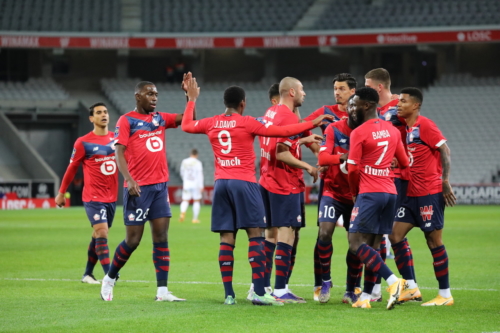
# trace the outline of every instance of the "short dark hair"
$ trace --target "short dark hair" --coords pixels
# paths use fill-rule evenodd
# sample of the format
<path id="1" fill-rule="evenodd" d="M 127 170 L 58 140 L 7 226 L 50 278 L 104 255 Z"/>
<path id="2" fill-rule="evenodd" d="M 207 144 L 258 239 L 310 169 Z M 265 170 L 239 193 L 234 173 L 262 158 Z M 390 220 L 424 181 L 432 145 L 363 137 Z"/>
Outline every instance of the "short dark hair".
<path id="1" fill-rule="evenodd" d="M 406 87 L 408 88 L 403 88 L 400 93 L 401 94 L 406 94 L 410 95 L 415 101 L 417 101 L 421 106 L 423 102 L 423 94 L 421 90 L 417 88 L 413 87 Z"/>
<path id="2" fill-rule="evenodd" d="M 279 88 L 279 83 L 275 83 L 269 88 L 268 92 L 269 96 L 269 100 L 271 100 L 273 97 L 278 96 L 280 95 Z"/>
<path id="3" fill-rule="evenodd" d="M 371 70 L 365 75 L 365 79 L 370 79 L 378 81 L 387 89 L 389 89 L 391 85 L 391 81 L 389 72 L 386 69 L 382 68 L 377 68 L 372 70 Z"/>
<path id="4" fill-rule="evenodd" d="M 234 109 L 238 108 L 239 104 L 243 101 L 245 100 L 245 93 L 244 89 L 238 86 L 230 86 L 225 90 L 224 95 L 224 105 L 228 108 L 234 108 Z"/>
<path id="5" fill-rule="evenodd" d="M 99 103 L 96 103 L 89 107 L 89 115 L 92 116 L 93 116 L 94 111 L 95 107 L 102 106 L 106 107 L 107 108 L 106 104 L 101 102 L 97 102 Z"/>
<path id="6" fill-rule="evenodd" d="M 140 81 L 140 82 L 136 84 L 135 89 L 135 93 L 137 93 L 141 91 L 144 87 L 148 85 L 152 85 L 155 86 L 155 84 L 149 81 Z"/>
<path id="7" fill-rule="evenodd" d="M 198 154 L 198 150 L 196 149 L 192 149 L 191 151 L 191 155 L 197 156 Z"/>
<path id="8" fill-rule="evenodd" d="M 359 98 L 361 100 L 369 102 L 374 102 L 372 103 L 378 104 L 379 100 L 379 96 L 376 90 L 373 89 L 368 87 L 361 87 L 357 89 L 356 88 L 355 96 L 356 94 Z"/>
<path id="9" fill-rule="evenodd" d="M 354 89 L 357 87 L 357 83 L 355 78 L 349 73 L 339 73 L 341 74 L 337 74 L 333 79 L 332 84 L 335 84 L 335 82 L 347 82 L 349 89 Z"/>

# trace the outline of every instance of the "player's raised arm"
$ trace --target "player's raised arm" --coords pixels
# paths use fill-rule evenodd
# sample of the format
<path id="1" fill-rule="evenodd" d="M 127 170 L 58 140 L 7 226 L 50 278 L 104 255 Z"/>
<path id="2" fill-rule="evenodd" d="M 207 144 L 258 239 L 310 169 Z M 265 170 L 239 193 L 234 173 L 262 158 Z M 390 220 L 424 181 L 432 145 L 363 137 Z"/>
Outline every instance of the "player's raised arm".
<path id="1" fill-rule="evenodd" d="M 188 98 L 187 91 L 188 83 L 192 78 L 192 74 L 193 73 L 189 72 L 183 75 L 183 80 L 181 83 L 181 88 L 184 92 L 186 97 L 186 101 L 189 101 L 189 96 Z M 175 121 L 176 125 L 181 125 L 184 114 L 177 114 Z M 196 120 L 196 110 L 194 107 L 192 115 L 190 119 Z"/>
<path id="2" fill-rule="evenodd" d="M 335 147 L 333 126 L 328 126 L 325 131 L 325 137 L 326 137 L 324 145 L 320 146 L 320 151 L 318 155 L 318 165 L 323 166 L 336 165 L 340 164 L 347 159 L 347 154 L 339 155 L 333 153 L 334 147 Z M 343 161 L 341 159 L 341 156 L 343 156 Z"/>
<path id="3" fill-rule="evenodd" d="M 296 135 L 319 126 L 323 123 L 325 119 L 333 119 L 333 117 L 329 115 L 321 115 L 314 120 L 285 126 L 279 126 L 266 124 L 262 124 L 256 120 L 252 123 L 250 129 L 249 127 L 250 132 L 256 135 L 268 137 L 288 137 Z"/>
<path id="4" fill-rule="evenodd" d="M 451 167 L 451 163 L 450 150 L 446 143 L 444 143 L 437 149 L 440 153 L 442 168 L 442 188 L 446 206 L 451 207 L 455 205 L 456 201 L 456 197 L 451 186 L 449 182 L 449 176 Z"/>
<path id="5" fill-rule="evenodd" d="M 197 128 L 198 121 L 194 121 L 193 117 L 195 106 L 196 101 L 199 96 L 200 92 L 200 88 L 199 88 L 195 78 L 193 78 L 186 82 L 186 92 L 188 100 L 182 121 L 181 126 L 182 130 L 189 133 L 204 133 Z"/>

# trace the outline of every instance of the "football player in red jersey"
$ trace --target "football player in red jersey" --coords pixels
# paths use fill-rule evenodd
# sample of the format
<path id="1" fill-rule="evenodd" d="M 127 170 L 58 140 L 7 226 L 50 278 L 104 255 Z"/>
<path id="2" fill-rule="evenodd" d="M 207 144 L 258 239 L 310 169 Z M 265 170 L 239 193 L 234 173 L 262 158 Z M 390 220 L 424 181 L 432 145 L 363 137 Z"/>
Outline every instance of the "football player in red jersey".
<path id="1" fill-rule="evenodd" d="M 158 92 L 153 82 L 143 81 L 137 84 L 135 88 L 136 109 L 120 117 L 117 123 L 115 131 L 116 151 L 118 167 L 125 179 L 124 204 L 124 221 L 126 228 L 126 239 L 119 244 L 116 250 L 108 273 L 103 280 L 101 288 L 101 298 L 105 301 L 113 301 L 113 290 L 118 272 L 125 264 L 142 239 L 145 224 L 148 220 L 151 226 L 153 245 L 153 262 L 156 270 L 157 290 L 156 301 L 185 301 L 173 295 L 168 289 L 167 285 L 170 266 L 170 253 L 168 245 L 168 232 L 171 214 L 168 192 L 169 173 L 166 158 L 165 129 L 174 128 L 181 124 L 183 115 L 157 112 Z M 190 73 L 184 77 L 186 83 L 191 77 Z"/>
<path id="2" fill-rule="evenodd" d="M 424 233 L 429 248 L 433 256 L 435 276 L 439 283 L 439 293 L 437 297 L 421 306 L 448 305 L 453 305 L 454 301 L 450 291 L 448 267 L 448 255 L 442 240 L 442 234 L 444 226 L 444 212 L 445 206 L 453 206 L 457 201 L 449 182 L 450 166 L 450 152 L 446 139 L 433 121 L 421 115 L 420 111 L 423 100 L 423 93 L 418 88 L 406 88 L 401 91 L 398 106 L 398 115 L 406 120 L 407 144 L 410 157 L 410 178 L 407 195 L 400 207 L 398 207 L 391 236 L 392 246 L 395 252 L 397 266 L 403 278 L 408 279 L 408 288 L 400 297 L 400 301 L 409 301 L 417 298 L 421 299 L 421 295 L 412 272 L 413 260 L 407 256 L 408 250 L 408 244 L 405 237 L 413 227 L 419 227 Z"/>
<path id="3" fill-rule="evenodd" d="M 348 162 L 349 166 L 348 172 L 349 184 L 354 203 L 349 228 L 349 250 L 354 254 L 365 264 L 365 270 L 381 275 L 389 285 L 390 295 L 386 309 L 392 309 L 397 302 L 404 287 L 404 280 L 397 278 L 383 261 L 376 249 L 379 245 L 383 234 L 389 234 L 392 228 L 394 209 L 396 198 L 396 189 L 393 179 L 394 175 L 391 168 L 393 157 L 397 158 L 402 168 L 408 167 L 409 161 L 400 138 L 400 132 L 390 124 L 378 118 L 377 109 L 377 104 L 379 100 L 377 92 L 372 88 L 358 88 L 352 100 L 356 108 L 353 119 L 360 124 L 351 134 Z M 363 293 L 353 307 L 362 308 L 370 308 L 370 300 L 374 282 L 370 283 L 365 279 Z"/>
<path id="4" fill-rule="evenodd" d="M 106 275 L 110 267 L 109 257 L 109 251 L 107 242 L 108 230 L 111 226 L 114 218 L 118 191 L 118 175 L 115 158 L 114 134 L 108 131 L 109 117 L 107 108 L 104 103 L 96 103 L 89 108 L 89 118 L 94 127 L 93 131 L 77 139 L 71 156 L 70 163 L 64 176 L 58 193 L 55 199 L 56 204 L 60 207 L 65 205 L 65 194 L 79 167 L 82 163 L 85 183 L 82 198 L 88 218 L 93 228 L 92 239 L 88 248 L 88 257 L 86 269 L 82 279 L 83 283 L 99 284 L 92 272 L 98 259 L 101 264 Z"/>
<path id="5" fill-rule="evenodd" d="M 349 98 L 354 94 L 357 84 L 356 80 L 350 73 L 341 73 L 334 76 L 332 83 L 333 83 L 333 93 L 336 105 L 324 105 L 312 113 L 303 120 L 311 120 L 321 114 L 330 114 L 334 116 L 333 123 L 348 117 L 347 108 Z M 318 239 L 314 248 L 314 276 L 315 280 L 313 292 L 313 299 L 318 302 L 322 283 L 322 271 L 318 251 Z M 320 210 L 320 205 L 324 184 L 324 171 L 320 175 L 319 193 L 318 200 L 318 214 Z M 337 225 L 343 225 L 343 219 L 342 216 L 337 220 Z M 324 134 L 328 125 L 323 125 L 321 128 Z"/>
<path id="6" fill-rule="evenodd" d="M 269 137 L 289 137 L 303 132 L 321 124 L 322 120 L 332 116 L 324 115 L 319 117 L 312 122 L 298 123 L 283 127 L 275 126 L 269 123 L 264 124 L 249 116 L 243 116 L 246 104 L 245 93 L 242 88 L 235 86 L 228 87 L 224 93 L 225 113 L 195 121 L 191 117 L 199 91 L 195 78 L 188 83 L 188 95 L 189 99 L 182 124 L 182 129 L 190 133 L 207 134 L 212 145 L 215 161 L 215 180 L 211 227 L 212 231 L 220 234 L 219 263 L 225 290 L 225 304 L 231 305 L 235 303 L 235 295 L 232 285 L 233 262 L 234 264 L 233 251 L 236 240 L 236 234 L 239 229 L 245 229 L 249 238 L 248 256 L 252 269 L 252 281 L 254 285 L 254 291 L 250 301 L 257 305 L 283 305 L 283 302 L 277 300 L 269 294 L 265 292 L 264 279 L 265 262 L 263 229 L 266 225 L 264 208 L 260 191 L 255 179 L 255 156 L 253 148 L 254 137 L 258 135 Z"/>
<path id="7" fill-rule="evenodd" d="M 390 121 L 401 133 L 401 139 L 406 149 L 406 125 L 405 120 L 397 115 L 397 106 L 399 99 L 399 95 L 393 95 L 391 92 L 391 80 L 389 72 L 383 68 L 377 68 L 369 71 L 365 75 L 365 86 L 375 89 L 379 96 L 379 103 L 380 107 L 378 108 L 379 116 L 382 120 Z M 399 207 L 405 196 L 407 191 L 409 175 L 407 174 L 408 168 L 402 174 L 400 169 L 396 166 L 396 160 L 393 160 L 393 170 L 395 177 L 395 183 L 398 194 L 395 208 Z M 365 279 L 376 280 L 376 283 L 374 287 L 371 301 L 382 302 L 381 281 L 381 276 L 367 276 L 365 273 Z M 390 254 L 391 245 L 388 234 L 383 236 L 381 243 L 380 250 L 380 254 L 385 263 L 386 257 L 394 260 L 394 255 Z M 411 257 L 411 249 L 410 254 Z"/>

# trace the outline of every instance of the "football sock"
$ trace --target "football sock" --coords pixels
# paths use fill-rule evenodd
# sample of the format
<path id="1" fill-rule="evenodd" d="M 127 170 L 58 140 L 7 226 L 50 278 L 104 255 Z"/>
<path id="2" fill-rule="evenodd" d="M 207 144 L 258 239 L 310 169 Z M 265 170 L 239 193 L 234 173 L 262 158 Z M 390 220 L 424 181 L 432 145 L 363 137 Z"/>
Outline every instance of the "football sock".
<path id="1" fill-rule="evenodd" d="M 447 298 L 451 297 L 451 292 L 450 288 L 446 288 L 448 289 L 440 289 L 439 291 L 439 295 L 445 298 Z"/>
<path id="2" fill-rule="evenodd" d="M 333 251 L 332 241 L 326 242 L 324 242 L 320 240 L 318 240 L 318 252 L 322 270 L 322 281 L 327 281 L 331 280 L 331 259 Z"/>
<path id="3" fill-rule="evenodd" d="M 135 248 L 130 248 L 126 243 L 124 239 L 118 246 L 115 251 L 114 257 L 107 274 L 111 279 L 115 279 L 120 269 L 124 266 L 131 255 Z"/>
<path id="4" fill-rule="evenodd" d="M 392 248 L 394 252 L 396 264 L 401 275 L 405 280 L 415 280 L 415 276 L 413 274 L 413 260 L 412 253 L 406 238 L 398 243 L 392 244 Z"/>
<path id="5" fill-rule="evenodd" d="M 347 272 L 346 287 L 346 291 L 354 292 L 355 288 L 362 273 L 362 269 L 363 265 L 357 256 L 353 254 L 348 251 L 346 256 Z"/>
<path id="6" fill-rule="evenodd" d="M 252 268 L 252 282 L 254 286 L 254 292 L 259 296 L 264 296 L 265 292 L 264 285 L 264 279 L 266 264 L 266 256 L 264 248 L 264 237 L 254 237 L 249 239 L 248 259 Z"/>
<path id="7" fill-rule="evenodd" d="M 96 239 L 92 237 L 90 244 L 89 242 L 88 251 L 88 257 L 86 267 L 84 274 L 84 275 L 88 275 L 92 274 L 96 263 L 97 263 L 98 257 L 95 251 Z"/>
<path id="8" fill-rule="evenodd" d="M 235 295 L 232 284 L 233 273 L 234 261 L 234 256 L 233 254 L 235 246 L 230 244 L 221 242 L 219 250 L 219 265 L 223 283 L 225 291 L 225 297 L 230 296 L 235 297 Z"/>
<path id="9" fill-rule="evenodd" d="M 322 284 L 322 272 L 321 263 L 319 258 L 318 247 L 318 239 L 317 241 L 314 248 L 314 279 L 315 281 L 314 286 L 321 286 Z"/>
<path id="10" fill-rule="evenodd" d="M 364 273 L 364 283 L 363 292 L 371 295 L 372 292 L 377 279 L 378 274 L 377 274 L 372 271 L 367 267 L 366 266 Z"/>
<path id="11" fill-rule="evenodd" d="M 193 220 L 198 220 L 198 218 L 200 211 L 200 202 L 198 201 L 194 201 L 193 204 Z"/>
<path id="12" fill-rule="evenodd" d="M 185 213 L 187 211 L 189 204 L 189 202 L 187 201 L 182 201 L 180 207 L 180 209 L 181 213 Z"/>
<path id="13" fill-rule="evenodd" d="M 387 252 L 387 241 L 386 237 L 382 237 L 382 239 L 380 245 L 380 249 L 378 250 L 382 259 L 384 263 L 386 262 Z M 381 276 L 377 275 L 376 285 L 377 284 L 381 284 Z"/>
<path id="14" fill-rule="evenodd" d="M 277 245 L 273 243 L 266 240 L 264 242 L 265 253 L 266 255 L 266 263 L 265 274 L 264 283 L 265 287 L 271 287 L 271 276 L 273 265 L 273 261 L 274 253 L 276 246 Z"/>
<path id="15" fill-rule="evenodd" d="M 447 252 L 444 245 L 431 249 L 431 252 L 434 260 L 433 264 L 436 278 L 438 281 L 440 290 L 445 290 L 450 288 L 449 282 L 448 261 L 448 257 Z"/>
<path id="16" fill-rule="evenodd" d="M 295 246 L 293 246 L 291 252 L 290 261 L 290 265 L 289 272 L 287 277 L 286 284 L 288 286 L 289 281 L 293 271 L 295 263 L 296 255 L 297 251 L 297 247 Z M 287 288 L 288 290 L 288 287 Z"/>
<path id="17" fill-rule="evenodd" d="M 382 260 L 382 259 L 376 250 L 375 250 L 366 244 L 362 244 L 357 250 L 356 254 L 365 265 L 365 277 L 368 270 L 372 271 L 374 273 L 378 273 L 388 282 L 389 276 L 394 275 L 388 267 Z"/>
<path id="18" fill-rule="evenodd" d="M 292 246 L 282 242 L 278 242 L 276 247 L 275 264 L 276 275 L 275 278 L 275 285 L 274 289 L 284 289 L 285 291 L 286 285 L 286 278 L 287 278 L 290 265 L 290 257 Z"/>
<path id="19" fill-rule="evenodd" d="M 377 295 L 380 295 L 381 293 L 381 284 L 375 284 L 372 290 L 372 296 L 373 294 Z"/>
<path id="20" fill-rule="evenodd" d="M 163 242 L 161 243 L 153 243 L 153 261 L 156 271 L 157 287 L 167 287 L 170 258 L 170 254 L 168 246 L 168 242 Z"/>
<path id="21" fill-rule="evenodd" d="M 97 255 L 105 274 L 109 271 L 110 262 L 109 255 L 109 250 L 106 238 L 96 238 L 95 252 Z"/>

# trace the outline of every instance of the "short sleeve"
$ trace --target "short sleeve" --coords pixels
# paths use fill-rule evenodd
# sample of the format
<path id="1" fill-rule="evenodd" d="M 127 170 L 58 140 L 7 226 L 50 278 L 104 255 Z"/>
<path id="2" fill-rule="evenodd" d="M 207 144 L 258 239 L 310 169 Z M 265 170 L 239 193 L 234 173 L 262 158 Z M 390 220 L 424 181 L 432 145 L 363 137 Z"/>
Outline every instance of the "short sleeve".
<path id="1" fill-rule="evenodd" d="M 428 119 L 420 125 L 420 138 L 427 144 L 428 144 L 431 149 L 437 149 L 447 141 L 435 123 L 432 120 Z"/>
<path id="2" fill-rule="evenodd" d="M 347 163 L 351 164 L 355 164 L 357 165 L 360 163 L 362 155 L 362 147 L 363 139 L 360 132 L 358 130 L 354 130 L 351 134 L 350 141 L 350 149 Z"/>
<path id="3" fill-rule="evenodd" d="M 79 140 L 77 140 L 74 145 L 74 146 L 70 160 L 70 163 L 74 163 L 75 162 L 79 165 L 84 158 L 85 156 L 85 149 L 81 141 Z"/>
<path id="4" fill-rule="evenodd" d="M 121 116 L 118 121 L 116 125 L 114 134 L 115 144 L 120 144 L 127 147 L 129 139 L 130 135 L 130 124 L 126 116 Z"/>
<path id="5" fill-rule="evenodd" d="M 167 113 L 160 113 L 162 118 L 165 120 L 165 128 L 176 128 L 179 126 L 176 124 L 176 120 L 177 114 Z"/>

